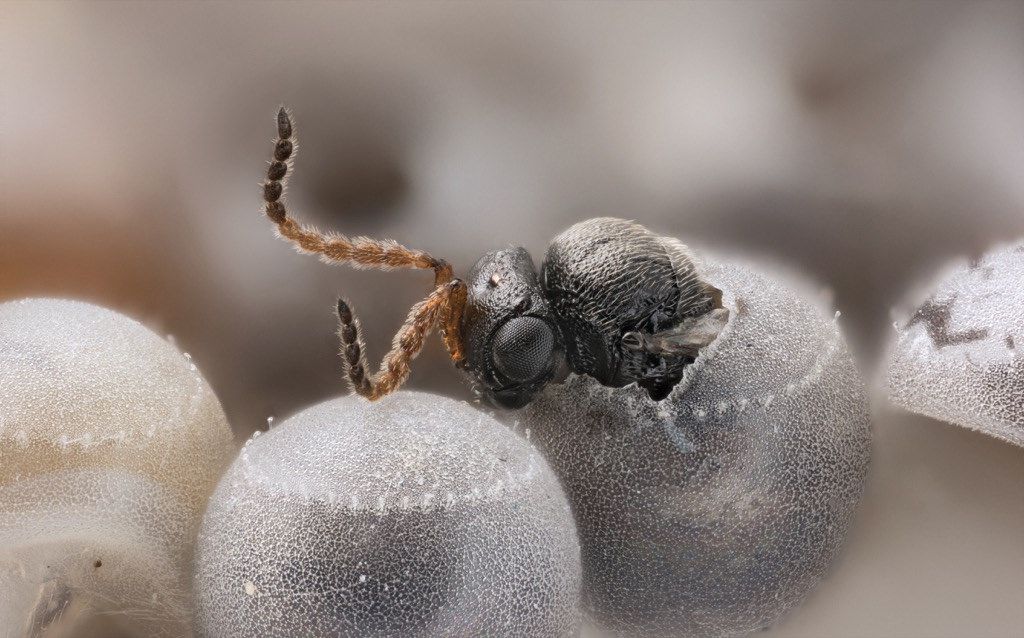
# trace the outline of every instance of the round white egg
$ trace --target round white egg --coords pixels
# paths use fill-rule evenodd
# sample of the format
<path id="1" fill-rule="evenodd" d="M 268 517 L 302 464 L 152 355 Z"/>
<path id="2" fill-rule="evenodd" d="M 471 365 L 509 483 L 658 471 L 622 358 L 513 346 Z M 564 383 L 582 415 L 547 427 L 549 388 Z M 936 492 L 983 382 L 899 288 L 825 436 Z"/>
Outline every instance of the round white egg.
<path id="1" fill-rule="evenodd" d="M 210 637 L 353 635 L 450 636 L 494 635 L 569 636 L 578 627 L 580 574 L 579 547 L 569 506 L 557 480 L 539 453 L 492 418 L 461 402 L 428 394 L 402 391 L 371 404 L 355 396 L 328 401 L 307 409 L 247 443 L 211 498 L 199 539 L 195 579 L 200 633 Z"/>
<path id="2" fill-rule="evenodd" d="M 234 449 L 230 429 L 217 398 L 189 358 L 138 322 L 106 309 L 79 302 L 48 299 L 29 299 L 0 304 L 0 592 L 0 626 L 39 630 L 59 624 L 74 634 L 73 626 L 99 618 L 128 632 L 146 635 L 181 635 L 190 629 L 188 565 L 194 536 L 205 500 Z"/>

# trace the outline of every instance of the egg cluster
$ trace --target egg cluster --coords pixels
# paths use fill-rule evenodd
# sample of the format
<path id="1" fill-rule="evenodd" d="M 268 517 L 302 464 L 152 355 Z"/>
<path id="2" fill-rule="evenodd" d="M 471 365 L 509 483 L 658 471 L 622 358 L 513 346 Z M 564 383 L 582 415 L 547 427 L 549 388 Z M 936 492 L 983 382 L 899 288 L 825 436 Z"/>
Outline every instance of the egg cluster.
<path id="1" fill-rule="evenodd" d="M 315 405 L 252 437 L 223 472 L 234 451 L 224 413 L 189 357 L 129 318 L 85 304 L 41 299 L 0 305 L 0 586 L 12 593 L 0 602 L 0 623 L 36 632 L 61 626 L 87 636 L 87 628 L 114 626 L 130 635 L 203 636 L 569 636 L 590 629 L 636 635 L 737 635 L 769 625 L 800 602 L 826 571 L 843 540 L 863 488 L 871 449 L 865 389 L 834 321 L 785 285 L 736 266 L 710 266 L 707 277 L 722 290 L 732 318 L 717 340 L 703 352 L 667 401 L 655 402 L 634 386 L 612 390 L 580 375 L 548 388 L 505 426 L 476 407 L 439 396 L 402 390 L 373 404 L 351 396 Z"/>

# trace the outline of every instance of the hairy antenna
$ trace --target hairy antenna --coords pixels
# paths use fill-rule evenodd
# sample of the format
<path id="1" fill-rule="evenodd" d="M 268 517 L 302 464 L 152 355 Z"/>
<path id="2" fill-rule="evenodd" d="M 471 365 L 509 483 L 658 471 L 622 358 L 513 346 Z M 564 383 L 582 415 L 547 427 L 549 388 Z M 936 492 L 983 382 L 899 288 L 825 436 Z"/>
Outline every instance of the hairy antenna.
<path id="1" fill-rule="evenodd" d="M 274 141 L 273 157 L 267 170 L 267 178 L 262 187 L 266 216 L 276 224 L 278 235 L 289 241 L 301 252 L 319 255 L 323 262 L 345 264 L 358 268 L 389 270 L 396 268 L 430 269 L 434 271 L 434 290 L 422 301 L 414 306 L 393 341 L 392 348 L 384 358 L 381 370 L 373 375 L 368 374 L 365 351 L 359 322 L 346 301 L 338 300 L 339 332 L 342 346 L 341 351 L 349 382 L 355 392 L 371 400 L 375 400 L 397 389 L 408 378 L 411 362 L 422 349 L 426 336 L 436 327 L 440 328 L 444 342 L 453 361 L 460 365 L 465 359 L 458 329 L 466 301 L 466 286 L 461 280 L 453 278 L 452 268 L 447 262 L 420 251 L 409 249 L 391 240 L 377 240 L 365 237 L 350 238 L 342 234 L 320 232 L 314 227 L 303 225 L 291 218 L 282 199 L 286 178 L 291 169 L 296 146 L 290 114 L 283 106 L 276 115 L 278 136 Z"/>

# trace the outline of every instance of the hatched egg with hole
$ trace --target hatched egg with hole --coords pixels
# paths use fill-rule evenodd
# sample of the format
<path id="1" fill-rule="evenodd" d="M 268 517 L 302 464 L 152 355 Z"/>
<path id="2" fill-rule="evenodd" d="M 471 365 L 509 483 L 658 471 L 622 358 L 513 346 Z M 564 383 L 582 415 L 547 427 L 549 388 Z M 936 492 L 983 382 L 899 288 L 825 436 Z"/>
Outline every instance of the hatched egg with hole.
<path id="1" fill-rule="evenodd" d="M 865 389 L 836 322 L 788 285 L 744 266 L 709 264 L 704 274 L 721 291 L 731 318 L 715 341 L 706 347 L 668 398 L 656 403 L 634 385 L 618 389 L 603 387 L 589 377 L 571 375 L 563 385 L 551 385 L 514 418 L 546 457 L 564 485 L 576 517 L 583 559 L 584 605 L 588 618 L 603 630 L 623 635 L 702 636 L 740 635 L 767 627 L 798 604 L 825 574 L 843 542 L 863 490 L 870 457 L 869 409 Z"/>
<path id="2" fill-rule="evenodd" d="M 997 248 L 978 259 L 950 266 L 925 301 L 917 306 L 915 311 L 895 323 L 896 335 L 892 345 L 885 377 L 890 401 L 904 409 L 978 431 L 1024 447 L 1024 242 Z"/>

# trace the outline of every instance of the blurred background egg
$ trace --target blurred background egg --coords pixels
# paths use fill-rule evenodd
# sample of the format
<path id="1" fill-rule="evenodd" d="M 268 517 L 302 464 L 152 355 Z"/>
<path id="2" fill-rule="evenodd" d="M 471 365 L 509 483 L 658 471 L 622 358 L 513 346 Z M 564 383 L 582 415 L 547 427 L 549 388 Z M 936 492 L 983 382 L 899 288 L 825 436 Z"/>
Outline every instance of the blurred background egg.
<path id="1" fill-rule="evenodd" d="M 885 377 L 890 400 L 902 408 L 982 432 L 1024 447 L 1024 316 L 1024 247 L 1023 243 L 1003 246 L 967 263 L 952 264 L 927 298 L 918 302 L 914 312 L 898 320 Z"/>

